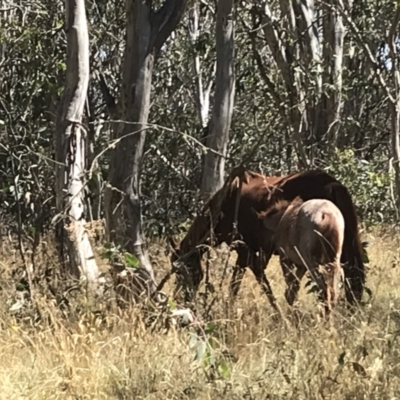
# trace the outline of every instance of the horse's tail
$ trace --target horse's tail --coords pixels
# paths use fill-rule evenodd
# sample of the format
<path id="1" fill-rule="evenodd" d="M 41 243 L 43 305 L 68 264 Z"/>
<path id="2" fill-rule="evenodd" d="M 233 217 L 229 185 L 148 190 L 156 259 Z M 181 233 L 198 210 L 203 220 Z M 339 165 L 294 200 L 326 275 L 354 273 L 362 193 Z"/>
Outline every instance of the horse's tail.
<path id="1" fill-rule="evenodd" d="M 358 227 L 358 222 L 354 204 L 347 188 L 338 182 L 331 184 L 332 194 L 332 199 L 343 215 L 345 223 L 345 228 L 343 248 L 341 260 L 343 265 L 346 279 L 346 298 L 350 303 L 359 302 L 362 297 L 365 282 L 364 251 L 361 242 Z"/>

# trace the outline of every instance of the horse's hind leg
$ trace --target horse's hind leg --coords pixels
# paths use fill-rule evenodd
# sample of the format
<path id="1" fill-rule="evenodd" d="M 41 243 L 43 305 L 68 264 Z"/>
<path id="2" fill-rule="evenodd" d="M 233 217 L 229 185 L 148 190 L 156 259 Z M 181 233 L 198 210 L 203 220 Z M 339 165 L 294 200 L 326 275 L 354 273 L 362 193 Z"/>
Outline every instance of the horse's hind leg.
<path id="1" fill-rule="evenodd" d="M 337 259 L 330 263 L 325 264 L 322 269 L 322 273 L 325 283 L 324 299 L 325 305 L 325 314 L 328 318 L 331 312 L 335 306 L 337 302 L 338 294 L 338 286 L 343 272 L 339 261 Z"/>
<path id="2" fill-rule="evenodd" d="M 318 269 L 320 264 L 316 263 L 309 268 L 309 271 L 312 278 L 317 285 L 318 289 L 318 299 L 320 303 L 324 305 L 325 313 L 327 317 L 331 311 L 328 297 L 328 289 L 324 277 Z"/>

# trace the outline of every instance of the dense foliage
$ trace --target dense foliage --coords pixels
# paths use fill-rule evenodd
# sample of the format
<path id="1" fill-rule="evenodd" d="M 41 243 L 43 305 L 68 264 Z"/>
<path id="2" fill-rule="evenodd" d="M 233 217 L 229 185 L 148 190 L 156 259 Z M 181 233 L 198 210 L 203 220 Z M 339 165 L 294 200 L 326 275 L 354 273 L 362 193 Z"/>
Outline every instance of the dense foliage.
<path id="1" fill-rule="evenodd" d="M 0 214 L 2 232 L 20 230 L 29 236 L 50 227 L 54 216 L 54 145 L 55 117 L 65 75 L 65 44 L 63 2 L 44 0 L 29 2 L 17 0 L 1 9 L 0 52 Z M 196 44 L 188 36 L 188 14 L 164 46 L 157 60 L 153 82 L 152 103 L 142 180 L 145 229 L 148 235 L 157 236 L 184 229 L 199 208 L 198 195 L 202 163 L 204 130 L 198 116 L 194 99 L 194 83 L 193 58 L 196 53 L 200 57 L 203 83 L 213 82 L 215 55 L 215 2 L 205 0 L 199 4 L 200 33 Z M 352 17 L 358 33 L 349 30 L 345 38 L 343 69 L 343 110 L 340 125 L 340 137 L 333 152 L 328 150 L 328 143 L 313 143 L 311 136 L 305 139 L 305 144 L 315 166 L 324 168 L 347 185 L 353 195 L 361 218 L 368 222 L 391 222 L 396 217 L 390 168 L 390 126 L 385 94 L 359 41 L 363 39 L 380 58 L 384 75 L 388 57 L 384 51 L 385 34 L 390 22 L 391 5 L 362 1 L 353 3 Z M 298 169 L 297 159 L 292 151 L 288 131 L 288 121 L 282 118 L 270 88 L 262 76 L 253 51 L 257 49 L 269 78 L 278 93 L 284 90 L 282 79 L 262 36 L 249 34 L 257 19 L 247 2 L 238 2 L 236 13 L 236 97 L 227 164 L 227 171 L 244 159 L 248 168 L 272 174 L 279 174 Z M 89 139 L 88 165 L 93 168 L 88 183 L 88 219 L 103 217 L 102 196 L 107 174 L 112 125 L 119 115 L 114 106 L 118 101 L 121 76 L 120 68 L 124 45 L 124 10 L 120 1 L 87 1 L 90 40 L 91 78 L 85 120 Z M 302 69 L 302 58 L 298 62 L 302 81 L 309 80 L 306 102 L 314 96 L 313 71 Z M 276 10 L 276 4 L 271 1 L 271 9 Z"/>

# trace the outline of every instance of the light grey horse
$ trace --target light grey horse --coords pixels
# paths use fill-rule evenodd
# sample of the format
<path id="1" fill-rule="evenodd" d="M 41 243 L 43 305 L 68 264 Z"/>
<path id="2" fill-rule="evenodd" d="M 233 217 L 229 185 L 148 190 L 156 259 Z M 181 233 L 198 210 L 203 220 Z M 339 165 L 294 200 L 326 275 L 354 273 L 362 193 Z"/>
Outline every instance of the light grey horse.
<path id="1" fill-rule="evenodd" d="M 340 279 L 344 277 L 340 261 L 344 237 L 344 231 L 345 225 L 343 216 L 335 204 L 328 200 L 322 199 L 314 199 L 303 202 L 300 198 L 296 198 L 293 202 L 282 201 L 275 204 L 267 211 L 258 215 L 267 231 L 271 235 L 274 248 L 279 253 L 281 265 L 287 286 L 285 294 L 286 299 L 291 306 L 297 298 L 301 280 L 308 269 L 320 292 L 320 299 L 324 304 L 327 318 L 337 302 Z"/>

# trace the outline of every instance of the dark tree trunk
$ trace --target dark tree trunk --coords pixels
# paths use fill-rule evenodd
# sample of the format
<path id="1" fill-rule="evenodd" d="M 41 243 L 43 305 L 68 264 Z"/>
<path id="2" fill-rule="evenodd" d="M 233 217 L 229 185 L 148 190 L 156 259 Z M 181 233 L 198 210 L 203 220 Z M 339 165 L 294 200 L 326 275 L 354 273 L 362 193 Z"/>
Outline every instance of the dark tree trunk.
<path id="1" fill-rule="evenodd" d="M 186 5 L 187 0 L 166 0 L 160 9 L 156 12 L 152 9 L 150 0 L 126 0 L 127 24 L 126 30 L 127 38 L 124 60 L 120 105 L 120 116 L 123 121 L 117 128 L 116 137 L 120 139 L 111 157 L 109 177 L 110 185 L 105 192 L 105 202 L 107 230 L 110 240 L 122 244 L 125 249 L 136 255 L 142 265 L 154 280 L 153 270 L 147 252 L 142 226 L 140 195 L 140 180 L 141 168 L 150 104 L 151 83 L 155 58 L 161 47 L 180 20 Z"/>

